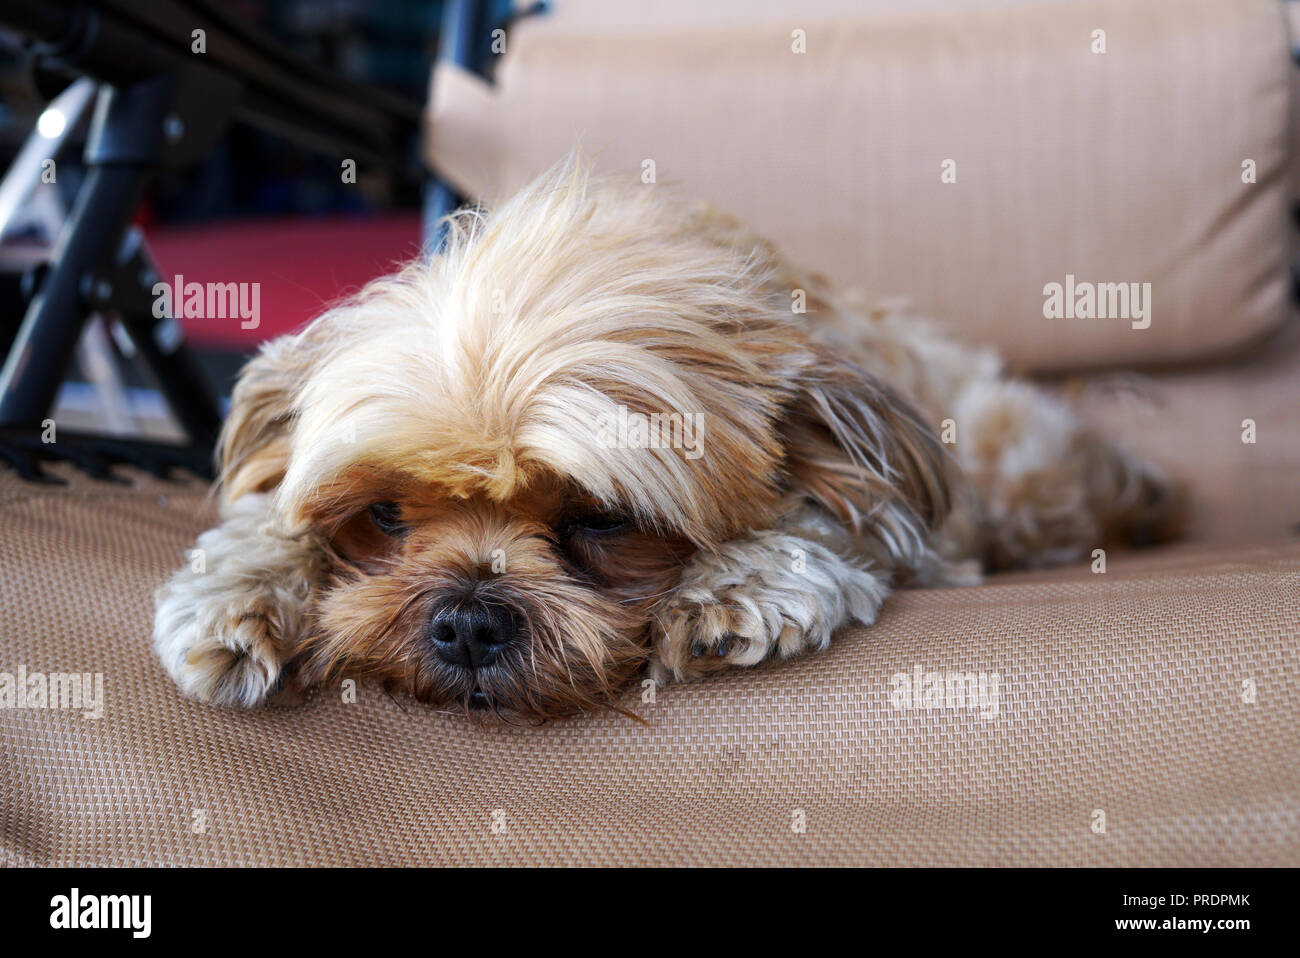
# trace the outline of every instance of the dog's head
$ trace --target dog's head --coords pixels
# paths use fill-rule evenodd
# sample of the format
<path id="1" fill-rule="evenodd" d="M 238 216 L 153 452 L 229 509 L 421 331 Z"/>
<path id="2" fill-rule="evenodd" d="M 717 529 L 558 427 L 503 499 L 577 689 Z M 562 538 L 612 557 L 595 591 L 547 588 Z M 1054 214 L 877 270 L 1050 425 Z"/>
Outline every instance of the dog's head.
<path id="1" fill-rule="evenodd" d="M 693 555 L 769 525 L 794 501 L 811 501 L 850 525 L 886 504 L 921 527 L 946 510 L 945 464 L 934 442 L 904 406 L 863 372 L 812 343 L 791 307 L 794 281 L 769 248 L 713 212 L 678 205 L 654 187 L 595 180 L 572 161 L 491 213 L 459 213 L 442 252 L 378 281 L 298 334 L 269 344 L 241 377 L 221 448 L 226 495 L 272 491 L 279 523 L 320 537 L 330 562 L 292 668 L 305 685 L 339 674 L 372 675 L 431 703 L 545 717 L 608 704 L 647 660 L 659 609 Z"/>

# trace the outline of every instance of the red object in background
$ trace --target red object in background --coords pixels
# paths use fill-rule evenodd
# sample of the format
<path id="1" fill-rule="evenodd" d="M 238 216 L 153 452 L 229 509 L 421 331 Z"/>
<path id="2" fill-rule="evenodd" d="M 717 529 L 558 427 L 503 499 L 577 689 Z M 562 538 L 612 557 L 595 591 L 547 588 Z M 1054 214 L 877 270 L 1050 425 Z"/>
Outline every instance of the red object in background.
<path id="1" fill-rule="evenodd" d="M 259 326 L 242 330 L 239 318 L 182 318 L 182 324 L 192 345 L 247 351 L 263 341 L 297 329 L 342 297 L 418 254 L 421 240 L 421 219 L 415 212 L 362 217 L 338 217 L 284 220 L 249 220 L 201 226 L 147 228 L 146 235 L 164 283 L 172 284 L 179 273 L 186 283 L 259 283 Z"/>

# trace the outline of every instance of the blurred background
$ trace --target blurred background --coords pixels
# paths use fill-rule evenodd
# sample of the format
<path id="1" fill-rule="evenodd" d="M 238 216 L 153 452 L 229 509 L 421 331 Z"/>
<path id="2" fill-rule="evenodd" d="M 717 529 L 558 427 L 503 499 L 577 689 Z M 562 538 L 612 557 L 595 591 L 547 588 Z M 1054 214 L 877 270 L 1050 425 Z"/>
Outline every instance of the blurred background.
<path id="1" fill-rule="evenodd" d="M 179 274 L 199 279 L 234 279 L 261 284 L 261 318 L 257 329 L 242 329 L 239 323 L 181 319 L 190 345 L 215 394 L 226 397 L 239 366 L 260 342 L 298 327 L 331 302 L 419 251 L 421 186 L 359 167 L 355 183 L 343 183 L 337 159 L 242 122 L 229 125 L 218 144 L 194 165 L 155 176 L 137 216 L 163 278 Z M 419 103 L 424 101 L 444 7 L 440 0 L 229 0 L 221 9 L 327 71 Z M 62 131 L 60 117 L 46 114 L 52 89 L 38 89 L 23 42 L 13 34 L 0 30 L 0 161 L 7 169 L 33 130 Z M 118 372 L 123 377 L 136 419 L 160 436 L 173 435 L 160 399 L 150 388 L 148 371 L 118 355 Z M 36 197 L 6 232 L 0 255 L 22 264 L 22 251 L 53 243 L 40 197 Z M 75 369 L 60 396 L 59 421 L 90 430 L 105 428 L 95 393 Z M 56 188 L 66 209 L 83 181 L 79 150 L 91 117 L 87 109 L 60 155 Z M 20 317 L 5 316 L 0 323 L 15 324 Z"/>
<path id="2" fill-rule="evenodd" d="M 1221 536 L 1265 535 L 1300 523 L 1300 329 L 1295 202 L 1300 182 L 1300 2 L 1272 0 L 588 0 L 322 0 L 0 0 L 0 20 L 56 48 L 42 59 L 0 35 L 0 159 L 7 161 L 61 138 L 58 184 L 0 194 L 0 384 L 20 378 L 24 389 L 0 389 L 0 454 L 31 472 L 33 460 L 80 453 L 69 432 L 109 435 L 192 440 L 189 463 L 206 463 L 235 372 L 259 342 L 299 327 L 330 304 L 438 240 L 431 225 L 460 198 L 490 207 L 580 147 L 599 174 L 713 203 L 773 242 L 792 263 L 822 275 L 856 303 L 888 301 L 941 321 L 966 341 L 995 348 L 1011 371 L 1069 392 L 1087 417 L 1202 488 L 1201 532 Z M 124 163 L 111 151 L 83 177 L 82 146 L 91 123 L 91 80 L 71 126 L 51 106 L 59 69 L 101 80 L 96 110 L 174 84 L 136 130 L 147 143 L 148 189 L 138 207 L 78 189 Z M 154 321 L 140 276 L 254 286 L 261 292 L 255 329 L 229 317 Z M 128 222 L 141 230 L 150 266 L 111 276 L 126 246 L 65 256 L 53 240 L 75 194 L 103 236 Z M 1083 284 L 1150 291 L 1143 316 L 1049 316 L 1044 293 L 1078 279 Z M 211 34 L 207 57 L 192 56 L 191 31 L 201 25 Z M 99 283 L 136 295 L 128 308 L 99 297 Z M 60 425 L 58 445 L 39 437 L 47 413 Z M 187 113 L 183 135 L 169 138 L 171 108 Z M 340 159 L 357 157 L 355 183 L 340 174 Z M 183 333 L 196 361 L 173 348 Z M 89 29 L 97 15 L 121 32 Z M 1247 421 L 1263 440 L 1242 442 Z"/>

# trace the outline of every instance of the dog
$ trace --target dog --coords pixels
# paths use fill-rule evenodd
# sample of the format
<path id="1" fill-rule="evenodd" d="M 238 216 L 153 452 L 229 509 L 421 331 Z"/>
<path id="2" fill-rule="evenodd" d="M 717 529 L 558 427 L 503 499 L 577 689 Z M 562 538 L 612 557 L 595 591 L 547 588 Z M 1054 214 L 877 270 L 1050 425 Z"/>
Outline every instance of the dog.
<path id="1" fill-rule="evenodd" d="M 445 247 L 368 286 L 297 333 L 269 342 L 241 373 L 219 444 L 221 523 L 198 538 L 196 557 L 158 591 L 154 643 L 164 666 L 185 694 L 206 702 L 250 708 L 349 676 L 371 678 L 438 708 L 542 720 L 619 705 L 620 692 L 642 674 L 664 682 L 824 649 L 840 626 L 872 623 L 892 589 L 977 583 L 983 570 L 1077 562 L 1103 547 L 1154 540 L 1176 525 L 1176 489 L 1160 471 L 1091 431 L 1060 398 L 1005 375 L 994 352 L 961 344 L 940 326 L 895 307 L 856 308 L 818 277 L 798 269 L 733 219 L 661 187 L 597 176 L 573 157 L 491 212 L 467 209 L 448 218 Z"/>

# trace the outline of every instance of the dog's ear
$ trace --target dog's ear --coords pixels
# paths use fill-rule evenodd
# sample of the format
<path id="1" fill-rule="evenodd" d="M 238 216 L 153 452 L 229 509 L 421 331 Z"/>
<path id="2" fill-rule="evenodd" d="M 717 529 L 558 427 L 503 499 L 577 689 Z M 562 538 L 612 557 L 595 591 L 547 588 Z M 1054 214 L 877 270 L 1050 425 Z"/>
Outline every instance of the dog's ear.
<path id="1" fill-rule="evenodd" d="M 816 361 L 802 381 L 783 428 L 790 487 L 858 530 L 883 521 L 891 534 L 903 533 L 902 525 L 914 530 L 937 529 L 951 510 L 956 465 L 935 434 L 908 403 L 860 367 L 819 348 Z"/>
<path id="2" fill-rule="evenodd" d="M 223 426 L 217 448 L 221 484 L 226 501 L 232 501 L 247 493 L 268 491 L 278 485 L 287 469 L 289 458 L 289 427 L 293 413 L 292 404 L 310 368 L 310 351 L 302 335 L 282 337 L 265 344 L 260 352 L 243 368 L 233 392 L 231 410 Z"/>

